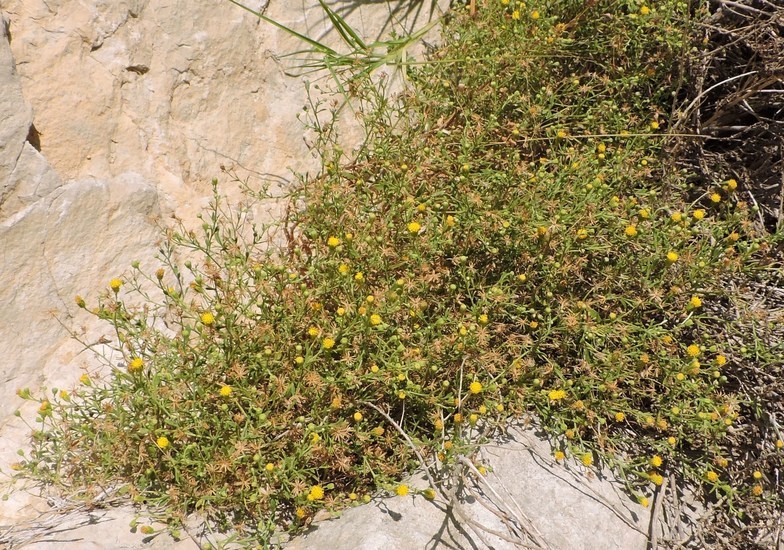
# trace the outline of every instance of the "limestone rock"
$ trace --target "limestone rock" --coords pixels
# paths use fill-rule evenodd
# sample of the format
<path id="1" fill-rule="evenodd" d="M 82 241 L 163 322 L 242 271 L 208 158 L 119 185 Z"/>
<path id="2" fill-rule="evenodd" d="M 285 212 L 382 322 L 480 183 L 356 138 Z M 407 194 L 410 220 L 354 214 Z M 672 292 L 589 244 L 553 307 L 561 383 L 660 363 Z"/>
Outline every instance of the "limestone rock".
<path id="1" fill-rule="evenodd" d="M 511 428 L 509 438 L 498 439 L 482 449 L 479 459 L 490 470 L 481 483 L 468 481 L 467 485 L 473 494 L 459 493 L 458 505 L 450 509 L 427 501 L 421 496 L 385 498 L 347 511 L 340 518 L 316 523 L 309 533 L 287 545 L 290 550 L 343 549 L 372 550 L 383 548 L 486 548 L 506 549 L 521 548 L 512 541 L 553 550 L 590 550 L 598 548 L 609 550 L 644 550 L 647 546 L 646 534 L 651 512 L 633 501 L 620 489 L 621 485 L 604 471 L 602 478 L 592 474 L 575 461 L 554 465 L 548 444 L 530 430 Z M 505 511 L 536 538 L 516 538 L 493 511 Z M 475 528 L 470 527 L 466 518 L 475 523 Z M 423 480 L 414 481 L 421 485 Z"/>

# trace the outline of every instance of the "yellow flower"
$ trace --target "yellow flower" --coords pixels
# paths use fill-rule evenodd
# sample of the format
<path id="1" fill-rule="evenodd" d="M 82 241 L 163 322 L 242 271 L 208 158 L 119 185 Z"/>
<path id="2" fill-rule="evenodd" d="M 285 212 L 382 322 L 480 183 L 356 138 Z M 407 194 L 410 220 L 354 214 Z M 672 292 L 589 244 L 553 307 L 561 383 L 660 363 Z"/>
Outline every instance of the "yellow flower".
<path id="1" fill-rule="evenodd" d="M 353 419 L 357 422 L 361 421 L 363 417 L 363 415 L 359 412 L 358 411 L 353 414 Z"/>
<path id="2" fill-rule="evenodd" d="M 531 18 L 535 20 L 539 19 L 540 18 L 540 14 L 539 11 L 535 10 L 531 12 Z"/>
<path id="3" fill-rule="evenodd" d="M 593 457 L 591 453 L 586 453 L 582 456 L 581 460 L 583 464 L 583 465 L 587 467 L 592 465 L 593 461 Z"/>
<path id="4" fill-rule="evenodd" d="M 450 215 L 448 215 L 446 219 L 446 223 L 447 227 L 454 227 L 456 221 L 454 217 Z"/>
<path id="5" fill-rule="evenodd" d="M 676 212 L 671 215 L 671 219 L 672 221 L 677 223 L 682 221 L 682 215 L 680 212 Z"/>
<path id="6" fill-rule="evenodd" d="M 587 238 L 588 236 L 588 232 L 586 229 L 582 228 L 578 230 L 577 229 L 576 235 L 579 240 L 583 240 Z"/>
<path id="7" fill-rule="evenodd" d="M 481 383 L 477 381 L 474 381 L 470 384 L 469 389 L 470 393 L 474 394 L 478 394 L 482 391 L 483 387 Z"/>
<path id="8" fill-rule="evenodd" d="M 270 462 L 265 465 L 265 469 L 267 472 L 271 472 L 274 470 L 275 466 L 274 464 Z"/>
<path id="9" fill-rule="evenodd" d="M 339 273 L 344 275 L 348 273 L 349 271 L 349 267 L 347 264 L 343 263 L 341 263 L 338 268 Z"/>
<path id="10" fill-rule="evenodd" d="M 512 19 L 515 20 L 519 20 L 520 18 L 520 11 L 518 10 L 514 10 L 511 16 Z"/>
<path id="11" fill-rule="evenodd" d="M 757 480 L 762 478 L 762 474 L 760 471 L 756 470 L 755 470 L 752 475 L 754 479 L 758 479 Z"/>
<path id="12" fill-rule="evenodd" d="M 715 359 L 715 361 L 716 365 L 721 366 L 725 365 L 727 361 L 726 357 L 723 355 L 718 355 Z"/>
<path id="13" fill-rule="evenodd" d="M 81 308 L 85 308 L 86 307 L 85 300 L 80 295 L 76 295 L 74 299 L 75 302 L 77 306 Z"/>
<path id="14" fill-rule="evenodd" d="M 668 262 L 673 263 L 677 261 L 679 257 L 679 256 L 676 252 L 672 251 L 671 251 L 669 252 L 668 252 L 666 257 L 668 261 Z"/>
<path id="15" fill-rule="evenodd" d="M 230 396 L 233 390 L 232 386 L 224 385 L 220 388 L 219 393 L 222 397 L 226 397 Z"/>
<path id="16" fill-rule="evenodd" d="M 340 308 L 337 308 L 336 313 L 338 316 L 342 316 L 345 315 L 346 311 L 346 309 L 342 307 L 338 307 Z"/>
<path id="17" fill-rule="evenodd" d="M 763 489 L 761 485 L 757 484 L 752 487 L 752 494 L 756 496 L 758 496 L 762 495 L 763 491 Z"/>
<path id="18" fill-rule="evenodd" d="M 381 316 L 377 314 L 372 314 L 370 317 L 370 324 L 374 326 L 381 324 L 382 320 Z"/>
<path id="19" fill-rule="evenodd" d="M 694 219 L 698 220 L 702 220 L 703 219 L 705 215 L 705 211 L 702 209 L 698 209 L 693 212 L 693 215 Z"/>
<path id="20" fill-rule="evenodd" d="M 402 484 L 395 489 L 396 494 L 399 496 L 404 496 L 408 495 L 409 491 L 408 485 Z"/>
<path id="21" fill-rule="evenodd" d="M 718 193 L 714 193 L 710 195 L 710 198 L 711 202 L 715 203 L 719 203 L 721 200 L 721 195 Z"/>
<path id="22" fill-rule="evenodd" d="M 672 436 L 671 436 L 667 438 L 668 445 L 675 446 L 677 442 L 676 438 Z"/>
<path id="23" fill-rule="evenodd" d="M 418 222 L 414 221 L 413 221 L 409 223 L 408 222 L 407 228 L 410 233 L 414 233 L 415 234 L 419 232 L 421 228 L 421 226 Z"/>
<path id="24" fill-rule="evenodd" d="M 79 378 L 80 382 L 84 385 L 90 385 L 91 381 L 90 377 L 87 373 L 83 373 Z"/>
<path id="25" fill-rule="evenodd" d="M 697 308 L 701 307 L 702 303 L 700 298 L 696 296 L 692 296 L 689 303 L 690 303 L 691 307 L 696 308 Z"/>
<path id="26" fill-rule="evenodd" d="M 625 234 L 630 237 L 635 237 L 638 233 L 637 229 L 635 225 L 628 225 L 625 230 Z"/>
<path id="27" fill-rule="evenodd" d="M 697 344 L 692 344 L 687 347 L 686 353 L 691 357 L 698 357 L 700 354 L 700 348 Z"/>
<path id="28" fill-rule="evenodd" d="M 167 448 L 170 444 L 170 443 L 167 437 L 163 436 L 157 438 L 156 442 L 158 447 L 162 449 L 163 449 Z"/>
<path id="29" fill-rule="evenodd" d="M 552 390 L 548 392 L 548 398 L 552 401 L 557 401 L 562 399 L 566 397 L 566 392 L 563 390 Z"/>
<path id="30" fill-rule="evenodd" d="M 310 500 L 320 500 L 324 498 L 324 489 L 319 485 L 315 485 L 310 488 L 310 491 L 307 498 Z"/>
<path id="31" fill-rule="evenodd" d="M 297 518 L 302 519 L 305 517 L 306 513 L 304 509 L 300 507 L 298 507 L 295 512 L 295 516 L 296 514 Z"/>
<path id="32" fill-rule="evenodd" d="M 649 506 L 649 500 L 645 497 L 639 497 L 638 500 L 639 504 L 646 508 Z"/>
<path id="33" fill-rule="evenodd" d="M 651 457 L 650 462 L 651 465 L 657 468 L 661 466 L 663 462 L 662 458 L 658 455 L 655 455 Z"/>
<path id="34" fill-rule="evenodd" d="M 375 364 L 373 364 L 372 366 L 371 364 L 370 370 L 372 373 L 376 373 L 379 371 L 379 367 Z"/>
<path id="35" fill-rule="evenodd" d="M 489 318 L 487 314 L 481 314 L 478 318 L 479 323 L 483 325 L 484 325 L 488 324 L 489 320 Z"/>
<path id="36" fill-rule="evenodd" d="M 356 501 L 358 497 L 359 496 L 355 493 L 353 492 L 348 495 L 349 500 L 354 501 Z"/>
<path id="37" fill-rule="evenodd" d="M 322 339 L 322 346 L 326 349 L 328 350 L 333 348 L 335 344 L 335 340 L 329 337 Z"/>
<path id="38" fill-rule="evenodd" d="M 732 232 L 728 237 L 728 239 L 732 242 L 736 242 L 739 240 L 740 236 L 737 232 Z"/>
<path id="39" fill-rule="evenodd" d="M 210 326 L 214 324 L 215 320 L 215 319 L 214 315 L 210 312 L 206 312 L 201 314 L 200 319 L 202 323 L 206 326 Z"/>
<path id="40" fill-rule="evenodd" d="M 116 293 L 119 292 L 120 288 L 123 283 L 119 278 L 113 278 L 109 283 L 110 289 Z"/>
<path id="41" fill-rule="evenodd" d="M 734 179 L 729 179 L 727 183 L 727 188 L 732 191 L 736 190 L 738 185 L 737 181 Z"/>
<path id="42" fill-rule="evenodd" d="M 650 217 L 650 213 L 648 209 L 647 209 L 644 208 L 639 210 L 639 214 L 640 218 L 644 219 L 648 219 Z"/>
<path id="43" fill-rule="evenodd" d="M 654 131 L 659 129 L 659 123 L 655 120 L 651 122 L 649 126 L 650 126 L 651 130 L 655 130 Z"/>
<path id="44" fill-rule="evenodd" d="M 362 272 L 357 272 L 356 274 L 355 272 L 354 279 L 359 282 L 360 282 L 364 280 L 364 276 Z"/>
<path id="45" fill-rule="evenodd" d="M 481 414 L 486 414 L 487 412 L 487 407 L 484 405 L 480 405 L 479 409 L 478 407 L 478 412 Z"/>
<path id="46" fill-rule="evenodd" d="M 384 428 L 380 426 L 377 426 L 371 430 L 371 434 L 377 437 L 378 437 L 382 436 L 385 432 Z"/>
<path id="47" fill-rule="evenodd" d="M 779 439 L 775 441 L 775 447 L 778 449 L 784 448 L 784 441 L 780 439 Z"/>
<path id="48" fill-rule="evenodd" d="M 655 472 L 650 472 L 648 476 L 651 482 L 658 486 L 662 485 L 663 481 L 663 476 Z"/>
<path id="49" fill-rule="evenodd" d="M 650 14 L 650 8 L 646 6 L 642 6 L 640 9 L 640 14 L 642 15 L 646 15 Z"/>
<path id="50" fill-rule="evenodd" d="M 359 315 L 364 316 L 367 312 L 367 308 L 363 307 L 365 306 L 360 306 L 357 311 Z"/>
<path id="51" fill-rule="evenodd" d="M 711 471 L 706 472 L 705 477 L 707 480 L 714 483 L 718 481 L 719 477 L 719 475 L 715 472 L 711 470 Z"/>
<path id="52" fill-rule="evenodd" d="M 555 460 L 558 461 L 564 460 L 565 456 L 565 454 L 564 452 L 559 450 L 560 451 L 555 451 L 554 456 Z"/>
<path id="53" fill-rule="evenodd" d="M 625 418 L 625 414 L 622 412 L 618 412 L 613 416 L 615 416 L 615 420 L 618 422 L 622 422 Z"/>
<path id="54" fill-rule="evenodd" d="M 341 244 L 341 240 L 337 237 L 333 236 L 330 236 L 327 241 L 328 246 L 331 248 L 335 248 Z"/>
<path id="55" fill-rule="evenodd" d="M 144 361 L 138 357 L 134 357 L 130 362 L 127 367 L 129 372 L 138 372 L 142 370 L 144 366 Z"/>
<path id="56" fill-rule="evenodd" d="M 557 134 L 557 137 L 562 139 L 568 136 L 567 132 L 564 130 L 558 130 L 556 136 Z"/>

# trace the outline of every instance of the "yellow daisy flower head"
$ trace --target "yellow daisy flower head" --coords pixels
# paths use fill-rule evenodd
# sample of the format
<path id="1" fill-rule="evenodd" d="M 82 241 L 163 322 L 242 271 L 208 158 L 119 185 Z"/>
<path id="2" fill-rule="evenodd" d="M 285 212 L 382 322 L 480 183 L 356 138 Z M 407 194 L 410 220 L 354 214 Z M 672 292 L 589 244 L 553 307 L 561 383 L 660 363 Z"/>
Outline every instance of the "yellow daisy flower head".
<path id="1" fill-rule="evenodd" d="M 144 363 L 143 359 L 138 357 L 134 357 L 129 363 L 127 367 L 129 372 L 133 373 L 143 371 Z"/>
<path id="2" fill-rule="evenodd" d="M 417 222 L 413 221 L 407 224 L 407 228 L 409 232 L 414 234 L 418 233 L 421 229 L 421 225 Z"/>
<path id="3" fill-rule="evenodd" d="M 587 467 L 592 465 L 593 463 L 593 457 L 591 453 L 585 453 L 581 458 L 581 463 L 582 461 L 583 465 Z"/>
<path id="4" fill-rule="evenodd" d="M 322 340 L 322 346 L 326 349 L 328 350 L 333 348 L 336 342 L 333 338 L 327 337 Z"/>
<path id="5" fill-rule="evenodd" d="M 353 418 L 356 422 L 360 422 L 363 418 L 363 415 L 358 411 L 353 414 Z"/>
<path id="6" fill-rule="evenodd" d="M 692 344 L 687 347 L 686 351 L 688 356 L 695 358 L 699 356 L 701 351 L 699 346 L 695 344 Z"/>
<path id="7" fill-rule="evenodd" d="M 731 179 L 727 181 L 727 188 L 732 191 L 736 190 L 738 186 L 738 184 L 736 180 L 735 179 Z"/>
<path id="8" fill-rule="evenodd" d="M 406 484 L 401 484 L 396 487 L 395 492 L 398 496 L 405 496 L 409 494 L 409 488 Z"/>
<path id="9" fill-rule="evenodd" d="M 320 500 L 324 498 L 324 489 L 319 485 L 311 486 L 308 496 L 308 500 Z"/>
<path id="10" fill-rule="evenodd" d="M 215 323 L 215 319 L 214 315 L 210 312 L 205 312 L 201 314 L 200 319 L 202 323 L 206 326 L 210 326 L 214 324 Z"/>
<path id="11" fill-rule="evenodd" d="M 663 461 L 661 456 L 659 455 L 655 455 L 651 457 L 650 462 L 651 465 L 658 468 L 662 465 Z"/>
<path id="12" fill-rule="evenodd" d="M 118 293 L 122 284 L 123 284 L 122 280 L 118 278 L 113 278 L 109 283 L 110 288 L 113 292 Z"/>
<path id="13" fill-rule="evenodd" d="M 719 477 L 719 476 L 716 472 L 711 470 L 711 471 L 706 472 L 705 477 L 708 481 L 714 483 L 718 481 Z"/>
<path id="14" fill-rule="evenodd" d="M 561 461 L 565 459 L 565 453 L 562 451 L 559 450 L 554 452 L 554 457 L 556 461 Z"/>
<path id="15" fill-rule="evenodd" d="M 335 248 L 341 244 L 341 242 L 340 238 L 334 236 L 330 236 L 327 241 L 328 246 L 331 248 Z"/>
<path id="16" fill-rule="evenodd" d="M 548 398 L 552 401 L 557 401 L 565 398 L 567 393 L 563 390 L 552 390 L 548 392 Z"/>
<path id="17" fill-rule="evenodd" d="M 156 443 L 159 448 L 163 449 L 167 448 L 170 444 L 170 442 L 167 437 L 163 436 L 157 438 Z"/>
<path id="18" fill-rule="evenodd" d="M 710 199 L 712 203 L 716 204 L 720 202 L 721 202 L 722 197 L 721 196 L 719 193 L 714 193 L 710 195 Z"/>
<path id="19" fill-rule="evenodd" d="M 617 422 L 621 422 L 624 421 L 626 416 L 625 415 L 623 412 L 616 412 L 614 416 L 614 417 Z"/>
<path id="20" fill-rule="evenodd" d="M 219 393 L 222 397 L 226 397 L 230 396 L 233 390 L 234 389 L 230 386 L 228 385 L 224 385 L 220 388 Z"/>
<path id="21" fill-rule="evenodd" d="M 469 387 L 469 389 L 470 393 L 474 394 L 478 394 L 482 391 L 483 387 L 481 383 L 477 381 L 472 381 Z"/>
<path id="22" fill-rule="evenodd" d="M 669 253 L 668 251 L 666 258 L 668 262 L 672 263 L 676 262 L 679 258 L 679 256 L 676 252 L 672 251 L 670 251 Z"/>
<path id="23" fill-rule="evenodd" d="M 380 315 L 376 314 L 372 314 L 370 317 L 370 324 L 374 326 L 378 325 L 382 323 L 382 319 Z"/>
<path id="24" fill-rule="evenodd" d="M 651 11 L 649 7 L 645 6 L 642 6 L 639 11 L 641 15 L 649 15 Z"/>
<path id="25" fill-rule="evenodd" d="M 695 220 L 702 220 L 705 216 L 705 211 L 702 209 L 697 209 L 692 214 Z"/>
<path id="26" fill-rule="evenodd" d="M 638 233 L 638 231 L 635 225 L 628 225 L 625 230 L 625 234 L 630 237 L 635 237 Z"/>
<path id="27" fill-rule="evenodd" d="M 689 302 L 690 306 L 694 308 L 698 308 L 702 306 L 702 303 L 701 299 L 697 296 L 692 296 Z"/>

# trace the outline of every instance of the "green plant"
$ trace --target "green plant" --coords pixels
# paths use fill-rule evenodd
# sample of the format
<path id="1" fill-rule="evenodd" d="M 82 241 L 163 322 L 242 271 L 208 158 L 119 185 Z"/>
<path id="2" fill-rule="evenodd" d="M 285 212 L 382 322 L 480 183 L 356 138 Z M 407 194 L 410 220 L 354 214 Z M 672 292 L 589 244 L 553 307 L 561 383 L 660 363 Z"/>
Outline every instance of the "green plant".
<path id="1" fill-rule="evenodd" d="M 668 476 L 703 487 L 706 497 L 736 504 L 746 498 L 763 499 L 769 511 L 782 504 L 766 481 L 781 462 L 781 445 L 769 437 L 740 465 L 737 431 L 764 418 L 740 383 L 745 369 L 776 362 L 775 343 L 749 328 L 758 326 L 731 285 L 769 268 L 772 243 L 753 223 L 753 214 L 730 178 L 696 194 L 680 172 L 667 169 L 664 109 L 676 85 L 669 76 L 690 39 L 689 11 L 677 1 L 662 1 L 652 10 L 633 2 L 555 2 L 532 5 L 501 1 L 479 11 L 476 20 L 457 10 L 445 28 L 445 42 L 429 63 L 409 70 L 412 88 L 395 104 L 365 78 L 354 82 L 367 136 L 361 148 L 348 156 L 318 120 L 326 113 L 313 105 L 313 123 L 321 132 L 322 173 L 293 189 L 283 245 L 270 238 L 275 228 L 255 228 L 242 209 L 225 206 L 217 189 L 199 233 L 181 227 L 168 233 L 160 270 L 149 276 L 137 268 L 111 283 L 91 312 L 113 325 L 124 363 L 105 378 L 84 377 L 79 389 L 42 402 L 32 451 L 19 467 L 28 475 L 54 482 L 87 485 L 121 481 L 136 501 L 166 507 L 174 522 L 193 509 L 207 514 L 223 528 L 252 532 L 267 541 L 277 527 L 297 530 L 320 508 L 332 510 L 366 500 L 379 488 L 404 494 L 399 478 L 426 459 L 447 468 L 471 452 L 470 427 L 491 431 L 512 416 L 531 414 L 551 436 L 556 460 L 574 456 L 590 469 L 598 462 L 609 464 L 624 478 L 631 495 L 646 505 Z M 741 477 L 754 464 L 764 465 L 753 481 Z M 363 49 L 355 34 L 344 29 L 344 40 Z M 333 67 L 333 51 L 324 50 L 324 68 Z M 142 298 L 143 306 L 131 307 L 125 297 Z"/>

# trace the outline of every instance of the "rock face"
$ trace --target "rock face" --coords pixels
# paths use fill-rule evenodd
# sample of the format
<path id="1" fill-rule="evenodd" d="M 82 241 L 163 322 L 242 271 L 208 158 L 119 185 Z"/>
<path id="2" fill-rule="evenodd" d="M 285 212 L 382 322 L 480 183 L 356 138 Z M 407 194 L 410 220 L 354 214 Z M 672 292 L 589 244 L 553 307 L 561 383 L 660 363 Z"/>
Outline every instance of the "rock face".
<path id="1" fill-rule="evenodd" d="M 301 43 L 226 1 L 179 0 L 163 3 L 140 0 L 4 0 L 0 17 L 0 305 L 0 470 L 7 471 L 29 430 L 12 414 L 22 403 L 13 395 L 19 387 L 71 387 L 83 369 L 96 369 L 96 360 L 69 336 L 69 329 L 77 331 L 89 342 L 97 341 L 107 330 L 75 305 L 74 296 L 82 293 L 89 301 L 136 259 L 145 267 L 153 266 L 160 230 L 171 213 L 189 220 L 210 200 L 210 178 L 220 174 L 221 166 L 255 183 L 266 180 L 285 187 L 292 171 L 307 171 L 315 162 L 303 139 L 303 126 L 295 119 L 307 101 L 302 80 L 283 74 L 292 65 L 276 55 L 301 49 Z M 488 478 L 497 492 L 505 486 L 553 548 L 643 548 L 643 538 L 623 497 L 612 497 L 614 512 L 564 485 L 526 457 L 534 456 L 509 445 L 483 451 L 496 473 Z M 347 511 L 341 519 L 321 523 L 306 537 L 290 542 L 293 548 L 367 548 L 432 546 L 435 541 L 458 547 L 483 547 L 486 542 L 449 520 L 443 511 L 418 497 L 388 499 Z M 0 502 L 0 546 L 39 540 L 40 548 L 150 548 L 141 535 L 127 529 L 132 511 L 112 508 L 103 516 L 81 512 L 67 516 L 39 516 L 50 509 L 47 500 L 15 491 L 9 500 Z M 371 39 L 386 33 L 390 13 L 415 28 L 434 15 L 430 1 L 396 3 L 335 3 Z M 248 6 L 311 36 L 335 42 L 316 0 L 297 5 L 275 0 L 248 2 Z M 464 503 L 465 514 L 499 531 L 503 526 L 478 503 Z M 174 542 L 160 537 L 150 543 L 161 548 L 173 547 Z M 499 548 L 510 547 L 505 540 L 491 537 L 486 539 Z M 3 525 L 20 527 L 7 538 Z M 189 539 L 176 547 L 196 547 Z M 533 437 L 526 446 L 542 445 Z"/>

